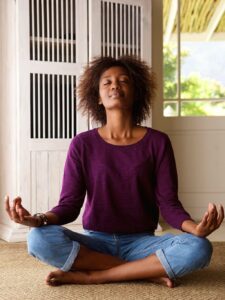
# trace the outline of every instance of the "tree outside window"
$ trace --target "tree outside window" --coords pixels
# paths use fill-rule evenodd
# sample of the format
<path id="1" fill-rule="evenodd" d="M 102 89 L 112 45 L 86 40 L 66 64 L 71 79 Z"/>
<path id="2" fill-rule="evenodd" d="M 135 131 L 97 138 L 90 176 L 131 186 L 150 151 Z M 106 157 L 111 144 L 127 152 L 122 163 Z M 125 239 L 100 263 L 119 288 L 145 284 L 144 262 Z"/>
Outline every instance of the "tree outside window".
<path id="1" fill-rule="evenodd" d="M 222 8 L 217 5 L 222 2 L 214 1 L 214 7 L 208 5 L 207 1 L 197 1 L 202 3 L 202 7 L 198 6 L 194 0 L 185 1 L 183 0 L 164 0 L 164 47 L 163 51 L 164 59 L 163 72 L 164 70 L 164 116 L 225 116 L 225 56 L 221 53 L 225 53 L 225 36 L 223 23 L 225 25 L 225 13 L 222 14 L 220 19 L 217 18 L 216 24 L 210 38 L 207 30 L 210 25 L 215 15 L 218 14 L 218 10 Z M 207 15 L 207 6 L 211 17 L 205 18 L 201 11 Z M 197 12 L 199 17 L 194 16 Z M 225 10 L 225 0 L 224 2 L 224 12 Z M 170 28 L 170 33 L 168 30 L 168 25 Z"/>

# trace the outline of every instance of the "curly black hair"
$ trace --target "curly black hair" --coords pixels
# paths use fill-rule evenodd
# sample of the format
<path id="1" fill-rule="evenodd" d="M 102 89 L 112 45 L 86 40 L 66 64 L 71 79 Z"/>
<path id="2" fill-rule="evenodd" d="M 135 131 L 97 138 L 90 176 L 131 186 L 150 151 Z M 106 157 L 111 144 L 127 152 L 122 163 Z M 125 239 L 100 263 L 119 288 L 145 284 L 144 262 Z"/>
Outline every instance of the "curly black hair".
<path id="1" fill-rule="evenodd" d="M 139 124 L 149 116 L 153 97 L 154 97 L 156 89 L 156 83 L 155 76 L 151 69 L 147 63 L 134 56 L 122 56 L 117 59 L 112 57 L 106 56 L 108 57 L 97 57 L 88 65 L 86 67 L 83 74 L 80 78 L 80 81 L 77 89 L 79 100 L 79 104 L 78 108 L 82 110 L 84 114 L 90 115 L 93 120 L 104 125 L 106 124 L 106 114 L 104 106 L 99 104 L 99 83 L 101 75 L 109 68 L 117 66 L 124 68 L 127 72 L 133 83 L 134 87 L 134 101 L 132 117 L 134 124 Z"/>

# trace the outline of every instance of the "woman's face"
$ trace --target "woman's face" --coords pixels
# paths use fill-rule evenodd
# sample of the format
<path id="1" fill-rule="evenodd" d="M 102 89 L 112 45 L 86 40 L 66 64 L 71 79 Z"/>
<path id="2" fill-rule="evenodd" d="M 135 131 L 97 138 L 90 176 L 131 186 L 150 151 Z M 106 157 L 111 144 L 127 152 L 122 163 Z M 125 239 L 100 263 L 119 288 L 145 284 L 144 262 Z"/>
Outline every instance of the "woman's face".
<path id="1" fill-rule="evenodd" d="M 102 103 L 106 110 L 115 109 L 132 110 L 133 102 L 133 83 L 127 72 L 123 67 L 116 66 L 108 69 L 101 75 L 99 83 L 99 92 L 100 98 L 99 103 Z"/>

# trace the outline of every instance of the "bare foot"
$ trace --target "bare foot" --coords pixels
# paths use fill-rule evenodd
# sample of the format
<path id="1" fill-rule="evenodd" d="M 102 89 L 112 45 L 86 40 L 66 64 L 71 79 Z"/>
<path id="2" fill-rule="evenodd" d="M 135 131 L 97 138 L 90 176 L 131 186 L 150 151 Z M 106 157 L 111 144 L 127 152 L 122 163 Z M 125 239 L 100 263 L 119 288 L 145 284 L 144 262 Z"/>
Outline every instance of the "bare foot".
<path id="1" fill-rule="evenodd" d="M 167 277 L 160 277 L 158 278 L 150 278 L 148 281 L 159 284 L 164 285 L 170 288 L 174 288 L 175 286 L 175 282 L 169 278 Z"/>
<path id="2" fill-rule="evenodd" d="M 87 284 L 91 283 L 90 281 L 90 277 L 88 272 L 64 272 L 60 270 L 55 271 L 50 273 L 49 274 L 46 279 L 46 283 L 51 286 L 56 286 L 64 284 Z"/>
<path id="3" fill-rule="evenodd" d="M 56 270 L 58 271 L 50 272 L 46 279 L 46 284 L 50 285 L 51 286 L 57 286 L 65 284 L 90 284 L 105 283 L 105 281 L 103 280 L 99 280 L 95 279 L 90 275 L 94 272 L 88 271 L 84 272 L 84 271 L 80 272 L 78 271 L 74 272 L 68 271 L 70 272 L 64 272 L 60 270 Z M 157 278 L 152 278 L 148 279 L 148 281 L 167 286 L 167 287 L 171 288 L 175 287 L 175 282 L 170 279 L 171 278 L 165 277 L 161 277 Z"/>

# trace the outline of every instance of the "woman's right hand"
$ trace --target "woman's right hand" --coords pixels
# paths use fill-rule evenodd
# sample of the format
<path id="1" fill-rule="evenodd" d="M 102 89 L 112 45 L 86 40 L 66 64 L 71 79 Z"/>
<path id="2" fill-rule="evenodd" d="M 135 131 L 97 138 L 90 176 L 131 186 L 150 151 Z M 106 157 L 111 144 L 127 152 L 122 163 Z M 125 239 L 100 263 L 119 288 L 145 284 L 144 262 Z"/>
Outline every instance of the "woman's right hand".
<path id="1" fill-rule="evenodd" d="M 11 220 L 15 222 L 20 224 L 32 227 L 38 227 L 39 225 L 39 219 L 31 215 L 22 205 L 22 201 L 21 197 L 17 197 L 13 200 L 12 205 L 10 205 L 9 198 L 9 196 L 6 196 L 5 199 L 5 208 Z"/>

